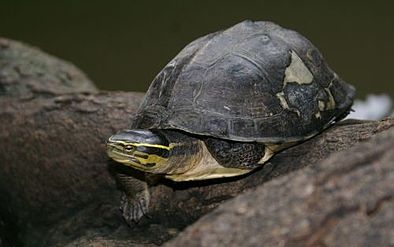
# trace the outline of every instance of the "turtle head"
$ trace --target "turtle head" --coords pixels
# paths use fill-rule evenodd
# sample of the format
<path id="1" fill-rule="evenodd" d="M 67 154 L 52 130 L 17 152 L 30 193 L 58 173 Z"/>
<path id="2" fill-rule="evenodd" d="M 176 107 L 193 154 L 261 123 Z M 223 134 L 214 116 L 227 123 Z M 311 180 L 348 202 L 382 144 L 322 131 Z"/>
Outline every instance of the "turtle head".
<path id="1" fill-rule="evenodd" d="M 165 136 L 154 130 L 143 130 L 136 129 L 132 130 L 122 130 L 109 138 L 106 145 L 108 156 L 114 160 L 128 166 L 144 171 L 155 173 L 160 172 L 161 168 L 165 166 L 169 157 L 171 148 L 169 142 Z"/>

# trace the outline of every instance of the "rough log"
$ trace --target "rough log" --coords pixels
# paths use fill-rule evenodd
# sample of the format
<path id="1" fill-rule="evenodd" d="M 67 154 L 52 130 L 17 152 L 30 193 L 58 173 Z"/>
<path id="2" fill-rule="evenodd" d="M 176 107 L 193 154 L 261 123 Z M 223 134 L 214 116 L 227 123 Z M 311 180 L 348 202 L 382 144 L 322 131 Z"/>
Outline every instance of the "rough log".
<path id="1" fill-rule="evenodd" d="M 315 138 L 280 153 L 261 169 L 247 176 L 236 178 L 195 183 L 175 183 L 164 181 L 153 189 L 149 217 L 129 228 L 122 219 L 118 210 L 120 193 L 113 176 L 113 172 L 122 172 L 137 176 L 140 174 L 109 161 L 104 150 L 105 140 L 117 130 L 127 127 L 144 94 L 119 92 L 98 92 L 90 81 L 75 67 L 32 48 L 6 39 L 0 39 L 0 228 L 0 246 L 149 246 L 160 245 L 177 234 L 202 216 L 210 212 L 223 202 L 236 196 L 247 189 L 258 186 L 256 191 L 264 190 L 273 199 L 280 192 L 269 188 L 262 184 L 277 177 L 306 166 L 310 169 L 323 166 L 322 160 L 359 142 L 365 142 L 377 133 L 386 132 L 394 125 L 394 119 L 372 122 L 349 121 L 336 125 Z M 288 194 L 294 194 L 290 182 L 300 176 L 313 176 L 305 168 L 296 173 L 291 173 L 273 181 L 288 181 Z M 189 238 L 192 243 L 198 243 L 199 239 L 190 239 L 189 230 L 172 244 L 184 243 Z M 261 197 L 255 195 L 257 201 L 249 205 L 261 213 Z M 211 224 L 220 223 L 214 212 L 206 216 L 205 221 L 216 220 Z M 357 149 L 347 156 L 356 158 L 365 152 Z M 284 207 L 272 201 L 271 207 Z M 312 231 L 320 229 L 311 224 Z M 324 190 L 319 184 L 315 190 Z M 217 232 L 218 238 L 211 241 L 219 240 L 221 232 Z M 234 227 L 245 227 L 239 224 Z M 316 168 L 315 173 L 321 171 Z"/>
<path id="2" fill-rule="evenodd" d="M 175 239 L 163 246 L 246 246 L 290 246 L 294 247 L 331 246 L 394 246 L 394 128 L 375 137 L 369 141 L 358 145 L 353 148 L 331 156 L 323 161 L 296 172 L 269 182 L 226 202 L 188 228 Z"/>

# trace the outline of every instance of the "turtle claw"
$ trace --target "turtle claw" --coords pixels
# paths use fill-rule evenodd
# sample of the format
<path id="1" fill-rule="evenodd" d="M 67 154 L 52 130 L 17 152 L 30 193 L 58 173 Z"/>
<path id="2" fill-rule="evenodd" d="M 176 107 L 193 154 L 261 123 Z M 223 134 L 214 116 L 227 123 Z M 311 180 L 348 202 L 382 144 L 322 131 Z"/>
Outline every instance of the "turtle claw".
<path id="1" fill-rule="evenodd" d="M 123 216 L 128 225 L 132 225 L 138 223 L 141 219 L 142 217 L 147 215 L 149 207 L 149 199 L 145 193 L 141 193 L 138 195 L 131 198 L 126 195 L 124 192 L 121 198 L 121 204 L 120 209 Z"/>

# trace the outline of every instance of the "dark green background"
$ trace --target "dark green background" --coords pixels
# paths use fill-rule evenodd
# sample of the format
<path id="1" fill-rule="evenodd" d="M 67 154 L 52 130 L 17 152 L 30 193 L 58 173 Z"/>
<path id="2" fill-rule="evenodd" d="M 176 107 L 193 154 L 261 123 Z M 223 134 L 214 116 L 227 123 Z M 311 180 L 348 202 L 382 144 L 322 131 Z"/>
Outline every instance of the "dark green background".
<path id="1" fill-rule="evenodd" d="M 264 20 L 271 20 L 281 25 L 298 31 L 310 39 L 322 52 L 329 64 L 340 76 L 357 87 L 360 98 L 368 93 L 388 93 L 394 97 L 393 75 L 394 37 L 394 1 L 270 1 L 208 1 L 198 0 L 170 1 L 136 1 L 132 0 L 114 1 L 73 0 L 55 1 L 0 0 L 0 36 L 16 39 L 35 45 L 52 54 L 70 61 L 85 71 L 101 89 L 145 91 L 157 72 L 189 42 L 198 37 L 217 30 L 225 28 L 245 19 Z"/>

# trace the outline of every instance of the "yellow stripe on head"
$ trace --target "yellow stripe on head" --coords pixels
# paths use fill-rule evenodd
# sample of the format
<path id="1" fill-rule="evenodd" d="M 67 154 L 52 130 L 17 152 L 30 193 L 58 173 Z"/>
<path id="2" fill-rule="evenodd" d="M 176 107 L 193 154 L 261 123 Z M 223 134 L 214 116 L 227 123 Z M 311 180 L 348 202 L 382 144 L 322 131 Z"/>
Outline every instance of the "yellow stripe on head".
<path id="1" fill-rule="evenodd" d="M 126 141 L 116 140 L 117 141 L 112 141 L 114 142 L 125 146 L 127 145 L 140 146 L 152 147 L 159 148 L 163 149 L 170 150 L 173 148 L 172 145 L 168 146 L 158 144 L 142 143 L 130 142 Z"/>

